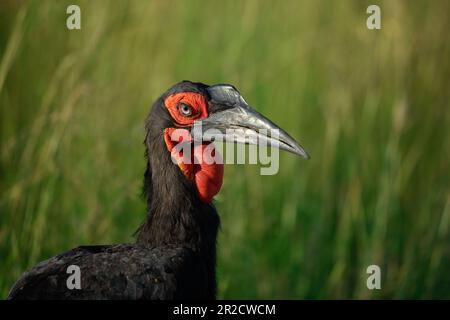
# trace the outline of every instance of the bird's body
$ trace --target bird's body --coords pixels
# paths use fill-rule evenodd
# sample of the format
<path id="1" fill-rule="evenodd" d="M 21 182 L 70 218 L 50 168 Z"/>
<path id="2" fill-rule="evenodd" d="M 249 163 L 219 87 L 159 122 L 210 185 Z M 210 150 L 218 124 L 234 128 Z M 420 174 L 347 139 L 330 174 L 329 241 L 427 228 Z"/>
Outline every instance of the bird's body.
<path id="1" fill-rule="evenodd" d="M 203 84 L 184 81 L 171 88 L 155 102 L 146 123 L 146 144 L 147 167 L 144 179 L 144 189 L 148 207 L 146 220 L 138 230 L 136 243 L 99 246 L 82 246 L 40 263 L 22 276 L 11 289 L 8 299 L 214 299 L 216 295 L 216 242 L 220 220 L 212 201 L 213 196 L 219 191 L 222 184 L 223 163 L 187 162 L 197 156 L 197 152 L 207 150 L 212 140 L 203 139 L 199 146 L 194 143 L 194 127 L 201 123 L 206 129 L 213 124 L 223 131 L 226 126 L 244 128 L 233 135 L 223 135 L 225 141 L 240 142 L 249 134 L 256 136 L 255 123 L 264 128 L 273 128 L 281 130 L 280 147 L 297 154 L 306 155 L 303 150 L 290 136 L 248 106 L 234 87 L 227 85 L 208 86 Z M 80 288 L 69 288 L 67 281 L 71 275 L 67 269 L 73 265 L 80 269 Z M 188 148 L 179 153 L 174 146 L 181 141 L 188 141 Z M 175 137 L 171 133 L 181 130 L 183 138 Z"/>
<path id="2" fill-rule="evenodd" d="M 121 299 L 139 300 L 144 299 L 160 300 L 171 299 L 201 299 L 212 298 L 206 277 L 207 272 L 205 264 L 201 261 L 201 257 L 190 248 L 165 246 L 154 248 L 148 248 L 133 244 L 120 244 L 116 245 L 79 247 L 40 263 L 24 274 L 11 291 L 10 298 L 19 299 Z M 69 290 L 66 283 L 69 276 L 66 271 L 70 265 L 76 265 L 82 270 L 81 277 L 81 290 L 75 289 Z"/>

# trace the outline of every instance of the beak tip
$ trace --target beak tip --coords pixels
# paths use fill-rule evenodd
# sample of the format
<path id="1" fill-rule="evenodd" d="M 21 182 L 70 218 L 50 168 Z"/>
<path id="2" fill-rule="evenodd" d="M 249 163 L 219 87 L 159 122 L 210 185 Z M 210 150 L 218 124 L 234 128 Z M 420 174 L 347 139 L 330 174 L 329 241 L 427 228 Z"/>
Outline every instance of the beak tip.
<path id="1" fill-rule="evenodd" d="M 302 157 L 307 160 L 308 160 L 311 158 L 308 152 L 297 142 L 293 139 L 292 138 L 288 139 L 291 140 L 287 144 L 289 147 L 285 150 L 289 151 L 294 154 Z"/>
<path id="2" fill-rule="evenodd" d="M 302 148 L 299 149 L 294 153 L 302 157 L 307 160 L 309 160 L 311 158 L 309 154 Z"/>

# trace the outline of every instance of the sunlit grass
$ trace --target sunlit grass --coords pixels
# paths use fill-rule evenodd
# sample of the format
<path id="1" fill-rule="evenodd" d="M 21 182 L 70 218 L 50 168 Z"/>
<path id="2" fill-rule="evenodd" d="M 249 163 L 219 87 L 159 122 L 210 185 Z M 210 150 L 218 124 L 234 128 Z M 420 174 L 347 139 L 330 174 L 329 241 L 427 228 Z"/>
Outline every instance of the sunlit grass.
<path id="1" fill-rule="evenodd" d="M 450 117 L 449 113 L 450 49 L 447 39 L 450 7 L 448 1 L 378 1 L 382 8 L 382 31 L 369 31 L 365 25 L 367 4 L 361 1 L 220 1 L 5 1 L 0 3 L 0 246 L 0 297 L 4 297 L 16 278 L 35 263 L 78 245 L 133 241 L 132 235 L 144 218 L 145 207 L 140 195 L 144 167 L 143 122 L 153 101 L 172 84 L 184 79 L 213 83 L 229 82 L 238 87 L 248 102 L 299 139 L 313 157 L 309 162 L 282 152 L 278 175 L 260 177 L 258 166 L 227 165 L 224 187 L 216 203 L 223 222 L 219 242 L 218 278 L 220 298 L 450 298 Z M 68 31 L 65 26 L 67 5 L 78 2 L 82 11 L 82 31 Z M 377 263 L 383 270 L 382 291 L 369 291 L 366 287 L 366 266 Z"/>

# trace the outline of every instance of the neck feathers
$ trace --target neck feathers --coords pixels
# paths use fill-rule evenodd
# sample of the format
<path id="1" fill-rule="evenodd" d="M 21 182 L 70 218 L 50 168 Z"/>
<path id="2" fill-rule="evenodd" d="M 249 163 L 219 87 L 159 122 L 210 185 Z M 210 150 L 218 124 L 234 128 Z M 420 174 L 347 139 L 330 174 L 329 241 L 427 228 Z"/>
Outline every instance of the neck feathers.
<path id="1" fill-rule="evenodd" d="M 150 130 L 146 138 L 147 156 L 147 168 L 144 179 L 144 190 L 147 202 L 147 217 L 145 222 L 138 231 L 137 243 L 142 245 L 151 246 L 173 245 L 190 247 L 195 251 L 201 251 L 205 253 L 215 253 L 215 249 L 217 233 L 220 222 L 219 217 L 212 203 L 203 203 L 199 198 L 195 190 L 193 183 L 186 178 L 176 164 L 172 162 L 164 142 L 162 129 L 154 133 Z"/>

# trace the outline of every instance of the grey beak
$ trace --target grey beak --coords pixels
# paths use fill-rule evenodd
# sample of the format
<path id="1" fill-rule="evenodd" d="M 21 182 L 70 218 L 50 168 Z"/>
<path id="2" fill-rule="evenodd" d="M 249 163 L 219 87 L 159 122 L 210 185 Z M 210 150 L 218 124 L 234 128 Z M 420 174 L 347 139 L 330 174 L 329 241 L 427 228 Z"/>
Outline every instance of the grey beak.
<path id="1" fill-rule="evenodd" d="M 195 122 L 192 128 L 192 135 L 196 140 L 209 141 L 218 141 L 268 146 L 275 147 L 309 159 L 309 155 L 298 142 L 293 139 L 288 133 L 249 106 L 239 93 L 233 86 L 227 85 L 217 85 L 207 88 L 211 98 L 210 103 L 211 112 L 208 118 Z"/>

